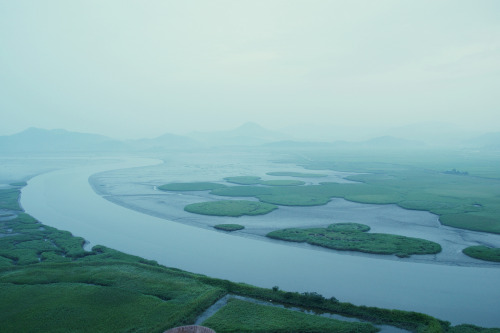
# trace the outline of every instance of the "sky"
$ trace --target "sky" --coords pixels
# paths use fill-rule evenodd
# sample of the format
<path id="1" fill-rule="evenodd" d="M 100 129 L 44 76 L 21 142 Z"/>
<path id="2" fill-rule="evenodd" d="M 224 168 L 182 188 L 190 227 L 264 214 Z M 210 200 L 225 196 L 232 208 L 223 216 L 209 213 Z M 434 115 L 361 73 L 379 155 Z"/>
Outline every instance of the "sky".
<path id="1" fill-rule="evenodd" d="M 358 127 L 388 127 L 430 121 L 449 122 L 461 127 L 500 132 L 500 1 L 496 0 L 354 0 L 346 1 L 324 0 L 210 0 L 157 1 L 101 0 L 0 0 L 0 135 L 10 135 L 30 127 L 55 128 L 102 134 L 121 139 L 153 137 L 166 133 L 184 134 L 189 132 L 232 129 L 250 120 L 270 129 L 307 125 Z"/>

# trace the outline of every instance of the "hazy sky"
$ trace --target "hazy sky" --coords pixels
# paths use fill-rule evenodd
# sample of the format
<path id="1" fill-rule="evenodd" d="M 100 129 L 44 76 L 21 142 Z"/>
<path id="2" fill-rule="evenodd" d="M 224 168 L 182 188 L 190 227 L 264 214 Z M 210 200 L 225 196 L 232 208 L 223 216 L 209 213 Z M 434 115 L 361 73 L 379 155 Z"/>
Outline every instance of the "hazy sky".
<path id="1" fill-rule="evenodd" d="M 105 134 L 118 138 L 153 137 L 167 132 L 182 133 L 194 130 L 230 129 L 250 120 L 272 129 L 303 123 L 387 126 L 426 121 L 448 121 L 464 126 L 500 131 L 500 1 L 496 0 L 352 0 L 346 1 L 320 0 L 178 1 L 0 0 L 0 135 L 12 134 L 28 127 L 56 128 Z"/>

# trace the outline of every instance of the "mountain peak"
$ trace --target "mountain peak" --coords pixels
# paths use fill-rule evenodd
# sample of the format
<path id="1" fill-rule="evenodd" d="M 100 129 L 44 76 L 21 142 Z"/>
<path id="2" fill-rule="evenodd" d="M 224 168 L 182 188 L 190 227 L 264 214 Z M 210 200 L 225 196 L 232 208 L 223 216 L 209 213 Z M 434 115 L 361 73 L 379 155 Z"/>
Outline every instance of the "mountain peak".
<path id="1" fill-rule="evenodd" d="M 260 130 L 264 129 L 263 127 L 258 124 L 254 122 L 247 122 L 239 126 L 236 130 Z"/>

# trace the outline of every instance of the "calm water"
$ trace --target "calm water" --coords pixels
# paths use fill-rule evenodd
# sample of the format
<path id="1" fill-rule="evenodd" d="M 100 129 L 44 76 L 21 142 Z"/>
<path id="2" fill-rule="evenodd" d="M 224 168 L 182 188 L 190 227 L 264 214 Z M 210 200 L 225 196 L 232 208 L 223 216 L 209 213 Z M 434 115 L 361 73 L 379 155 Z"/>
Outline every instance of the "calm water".
<path id="1" fill-rule="evenodd" d="M 339 300 L 360 304 L 424 312 L 453 323 L 469 323 L 490 327 L 499 327 L 500 289 L 497 284 L 500 279 L 500 268 L 465 267 L 395 261 L 348 255 L 284 245 L 280 243 L 234 236 L 146 215 L 109 202 L 94 192 L 88 182 L 89 176 L 108 170 L 145 166 L 160 161 L 136 159 L 122 162 L 92 163 L 86 166 L 60 170 L 44 174 L 31 179 L 22 194 L 21 203 L 26 211 L 44 223 L 83 237 L 93 244 L 102 244 L 129 253 L 155 260 L 164 265 L 221 278 L 244 282 L 264 287 L 279 286 L 282 290 L 319 292 L 326 297 L 336 296 Z"/>

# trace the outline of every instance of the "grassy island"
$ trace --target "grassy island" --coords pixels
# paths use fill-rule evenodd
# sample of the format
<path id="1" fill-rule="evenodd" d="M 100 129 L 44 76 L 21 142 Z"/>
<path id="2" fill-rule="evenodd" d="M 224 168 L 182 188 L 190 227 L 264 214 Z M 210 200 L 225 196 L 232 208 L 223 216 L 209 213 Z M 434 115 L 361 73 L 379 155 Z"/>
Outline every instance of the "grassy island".
<path id="1" fill-rule="evenodd" d="M 220 201 L 215 201 L 196 203 L 185 206 L 183 210 L 193 213 L 205 215 L 238 217 L 245 215 L 261 215 L 269 213 L 278 208 L 274 205 L 255 201 L 241 200 L 222 200 Z"/>
<path id="2" fill-rule="evenodd" d="M 232 183 L 240 185 L 255 185 L 260 184 L 261 180 L 261 177 L 251 176 L 235 176 L 233 177 L 227 177 L 223 179 L 226 180 L 226 181 Z"/>
<path id="3" fill-rule="evenodd" d="M 399 257 L 408 257 L 415 254 L 433 254 L 441 252 L 441 246 L 437 243 L 421 239 L 389 234 L 369 233 L 370 227 L 365 225 L 354 223 L 340 223 L 331 225 L 326 228 L 316 228 L 304 229 L 298 228 L 284 229 L 271 232 L 266 236 L 271 238 L 294 242 L 306 242 L 310 244 L 337 250 L 348 251 L 356 251 L 377 254 L 393 254 Z"/>
<path id="4" fill-rule="evenodd" d="M 482 260 L 496 262 L 500 262 L 500 248 L 492 248 L 484 246 L 472 246 L 463 250 L 463 253 L 470 257 Z"/>
<path id="5" fill-rule="evenodd" d="M 215 229 L 226 231 L 230 232 L 244 229 L 245 227 L 241 225 L 237 224 L 219 224 L 214 226 Z"/>

